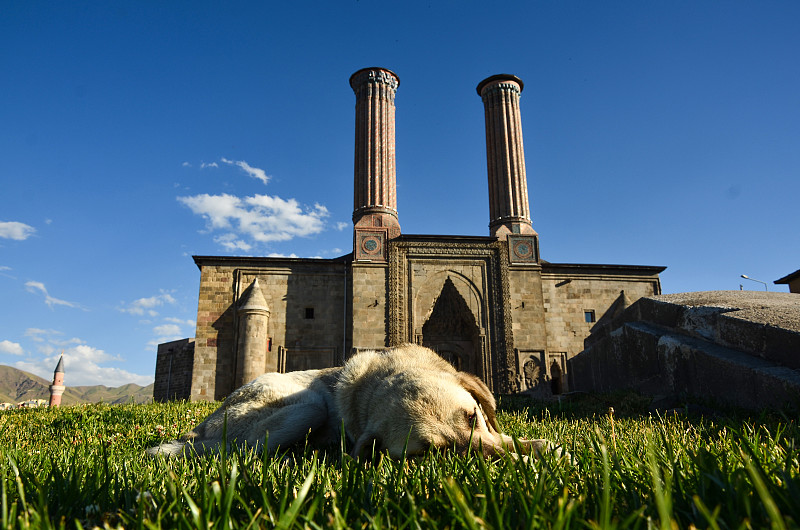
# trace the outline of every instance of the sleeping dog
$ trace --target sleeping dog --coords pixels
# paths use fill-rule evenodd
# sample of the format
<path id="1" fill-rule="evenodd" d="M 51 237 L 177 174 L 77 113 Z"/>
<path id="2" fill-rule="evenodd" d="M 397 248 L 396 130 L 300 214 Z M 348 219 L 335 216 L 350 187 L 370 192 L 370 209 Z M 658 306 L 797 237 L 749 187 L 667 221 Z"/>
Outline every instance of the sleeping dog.
<path id="1" fill-rule="evenodd" d="M 489 457 L 515 451 L 513 439 L 501 433 L 495 414 L 496 403 L 487 386 L 476 376 L 457 370 L 429 348 L 408 344 L 383 351 L 365 351 L 352 356 L 342 367 L 281 373 L 266 373 L 241 387 L 229 396 L 218 409 L 179 441 L 168 442 L 149 449 L 147 453 L 185 456 L 193 451 L 199 454 L 219 450 L 225 431 L 227 447 L 235 445 L 264 449 L 271 453 L 307 439 L 312 446 L 323 447 L 335 444 L 340 438 L 341 425 L 352 446 L 351 455 L 357 457 L 373 451 L 384 451 L 393 457 L 424 454 L 429 448 L 453 449 L 463 454 L 473 449 Z M 536 454 L 552 446 L 547 440 L 518 440 L 518 447 L 523 453 Z"/>

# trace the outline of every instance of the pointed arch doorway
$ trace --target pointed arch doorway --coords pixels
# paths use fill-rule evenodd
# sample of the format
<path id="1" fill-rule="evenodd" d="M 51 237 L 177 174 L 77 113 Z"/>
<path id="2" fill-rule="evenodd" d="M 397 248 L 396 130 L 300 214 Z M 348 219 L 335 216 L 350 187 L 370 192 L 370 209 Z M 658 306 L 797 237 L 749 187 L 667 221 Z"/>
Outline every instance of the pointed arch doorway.
<path id="1" fill-rule="evenodd" d="M 429 317 L 422 327 L 422 344 L 432 349 L 459 370 L 469 372 L 483 378 L 485 373 L 482 359 L 481 334 L 475 318 L 467 303 L 459 292 L 450 277 L 447 277 Z"/>

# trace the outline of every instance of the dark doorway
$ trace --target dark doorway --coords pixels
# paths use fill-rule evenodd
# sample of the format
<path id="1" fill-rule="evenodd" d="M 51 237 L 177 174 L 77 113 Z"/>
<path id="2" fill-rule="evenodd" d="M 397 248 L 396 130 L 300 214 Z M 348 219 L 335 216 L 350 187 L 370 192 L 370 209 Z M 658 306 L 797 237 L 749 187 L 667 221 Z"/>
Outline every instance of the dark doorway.
<path id="1" fill-rule="evenodd" d="M 562 371 L 557 359 L 553 359 L 553 361 L 550 367 L 551 378 L 551 387 L 553 395 L 558 395 L 563 392 L 562 383 Z"/>

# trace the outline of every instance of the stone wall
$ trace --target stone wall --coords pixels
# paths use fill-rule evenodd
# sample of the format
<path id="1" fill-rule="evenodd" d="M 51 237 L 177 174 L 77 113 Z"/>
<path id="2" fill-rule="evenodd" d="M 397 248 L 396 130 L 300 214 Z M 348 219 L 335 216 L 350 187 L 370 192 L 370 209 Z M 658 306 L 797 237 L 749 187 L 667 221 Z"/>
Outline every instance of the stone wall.
<path id="1" fill-rule="evenodd" d="M 752 409 L 790 407 L 800 408 L 800 303 L 797 294 L 730 291 L 715 291 L 650 297 L 640 299 L 603 326 L 599 326 L 586 341 L 586 349 L 570 361 L 570 371 L 575 389 L 587 391 L 606 391 L 632 389 L 652 395 L 701 398 Z"/>
<path id="2" fill-rule="evenodd" d="M 660 294 L 660 284 L 656 273 L 648 267 L 605 266 L 544 264 L 542 274 L 543 304 L 547 329 L 549 352 L 565 352 L 569 359 L 584 349 L 584 341 L 596 323 L 608 318 L 618 309 L 626 307 L 641 297 Z M 595 316 L 587 318 L 587 313 Z"/>
<path id="3" fill-rule="evenodd" d="M 222 261 L 205 265 L 201 269 L 201 273 L 196 334 L 194 367 L 192 375 L 191 400 L 213 400 L 222 398 L 229 390 L 235 370 L 234 362 L 235 338 L 234 313 L 236 309 L 232 307 L 234 292 L 234 283 L 233 268 Z"/>
<path id="4" fill-rule="evenodd" d="M 155 379 L 153 393 L 153 400 L 159 402 L 190 398 L 194 355 L 194 339 L 188 338 L 161 344 L 158 344 Z"/>
<path id="5" fill-rule="evenodd" d="M 384 263 L 379 264 L 367 263 L 356 263 L 352 264 L 351 283 L 352 344 L 354 349 L 359 350 L 389 347 L 387 339 L 388 334 L 387 323 L 387 284 L 388 266 Z"/>
<path id="6" fill-rule="evenodd" d="M 192 399 L 221 399 L 234 390 L 234 376 L 236 372 L 237 306 L 242 294 L 258 277 L 261 289 L 270 311 L 266 357 L 267 371 L 282 371 L 325 367 L 340 364 L 349 348 L 347 341 L 347 314 L 349 283 L 346 264 L 333 260 L 307 260 L 272 258 L 233 258 L 195 257 L 196 262 L 202 267 L 196 338 L 195 367 L 192 383 Z"/>
<path id="7" fill-rule="evenodd" d="M 548 342 L 544 308 L 541 267 L 512 265 L 508 274 L 509 282 L 511 323 L 513 336 L 516 391 L 534 390 L 539 386 L 546 382 Z"/>

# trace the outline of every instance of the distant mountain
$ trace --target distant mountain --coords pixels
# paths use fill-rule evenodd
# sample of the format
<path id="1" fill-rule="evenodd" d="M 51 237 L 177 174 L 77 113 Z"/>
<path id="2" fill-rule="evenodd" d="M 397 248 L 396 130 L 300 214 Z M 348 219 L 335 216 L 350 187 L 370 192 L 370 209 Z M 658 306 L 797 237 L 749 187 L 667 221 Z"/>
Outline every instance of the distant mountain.
<path id="1" fill-rule="evenodd" d="M 62 405 L 70 405 L 101 402 L 114 404 L 131 402 L 142 403 L 152 401 L 153 389 L 153 384 L 144 387 L 132 383 L 117 387 L 107 387 L 102 385 L 86 386 L 69 386 L 67 377 L 65 392 L 62 397 Z M 0 402 L 7 402 L 16 403 L 33 399 L 42 399 L 49 400 L 49 387 L 51 382 L 37 376 L 9 366 L 0 365 Z"/>

